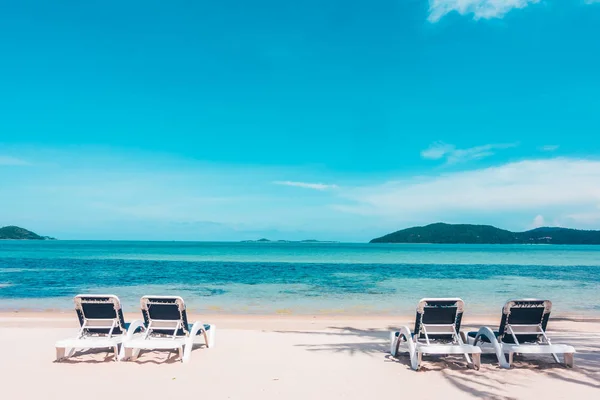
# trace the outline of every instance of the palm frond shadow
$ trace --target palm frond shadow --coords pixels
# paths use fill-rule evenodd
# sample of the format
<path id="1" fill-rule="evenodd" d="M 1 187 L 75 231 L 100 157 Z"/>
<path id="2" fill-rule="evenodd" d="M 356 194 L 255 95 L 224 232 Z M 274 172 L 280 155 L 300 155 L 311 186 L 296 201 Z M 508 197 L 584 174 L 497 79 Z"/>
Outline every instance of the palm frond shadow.
<path id="1" fill-rule="evenodd" d="M 348 327 L 327 327 L 328 331 L 275 331 L 278 333 L 290 333 L 325 336 L 339 336 L 363 339 L 370 339 L 367 342 L 363 341 L 359 342 L 353 341 L 345 343 L 313 344 L 298 344 L 297 347 L 303 347 L 309 351 L 320 352 L 346 353 L 353 355 L 358 353 L 370 355 L 384 354 L 389 347 L 388 342 L 388 333 L 377 329 L 360 329 L 347 326 Z"/>
<path id="2" fill-rule="evenodd" d="M 54 361 L 55 363 L 66 364 L 100 364 L 112 361 L 116 361 L 115 356 L 112 350 L 104 349 L 87 349 L 83 350 L 79 350 L 73 353 L 71 357 L 58 361 Z M 103 354 L 104 358 L 100 358 Z"/>
<path id="3" fill-rule="evenodd" d="M 77 351 L 70 357 L 62 360 L 56 363 L 67 364 L 101 364 L 112 361 L 117 361 L 112 350 L 102 349 L 89 349 Z M 156 349 L 154 350 L 141 350 L 138 358 L 134 361 L 124 361 L 127 362 L 132 362 L 138 364 L 174 364 L 180 362 L 179 355 L 177 351 L 167 349 L 167 350 Z M 206 344 L 194 343 L 193 348 L 193 352 L 201 348 L 206 348 Z M 104 354 L 104 358 L 99 357 Z"/>
<path id="4" fill-rule="evenodd" d="M 503 370 L 499 366 L 495 355 L 482 355 L 482 369 L 478 371 L 466 368 L 465 359 L 461 356 L 426 356 L 419 372 L 439 371 L 445 379 L 459 390 L 479 397 L 500 400 L 513 399 L 507 393 L 508 388 L 523 385 L 518 380 L 512 379 L 508 375 L 520 370 L 535 374 L 539 374 L 571 384 L 600 389 L 600 334 L 593 333 L 578 337 L 568 330 L 553 330 L 554 343 L 569 343 L 577 349 L 575 368 L 569 369 L 560 364 L 555 363 L 550 355 L 528 356 L 516 356 L 511 370 Z M 295 345 L 313 352 L 345 353 L 351 355 L 364 354 L 372 356 L 380 356 L 383 362 L 398 364 L 410 370 L 410 360 L 408 354 L 400 354 L 393 358 L 389 353 L 389 331 L 399 330 L 393 325 L 384 330 L 371 328 L 361 329 L 347 326 L 345 327 L 330 327 L 325 331 L 275 331 L 282 334 L 290 333 L 325 336 L 346 337 L 350 340 L 336 343 L 308 343 Z"/>
<path id="5" fill-rule="evenodd" d="M 496 400 L 513 400 L 517 398 L 503 394 L 507 388 L 503 386 L 507 383 L 488 379 L 490 378 L 482 375 L 470 376 L 463 374 L 455 374 L 453 371 L 443 370 L 441 372 L 446 380 L 453 386 L 461 391 L 475 396 L 478 398 L 482 398 Z"/>

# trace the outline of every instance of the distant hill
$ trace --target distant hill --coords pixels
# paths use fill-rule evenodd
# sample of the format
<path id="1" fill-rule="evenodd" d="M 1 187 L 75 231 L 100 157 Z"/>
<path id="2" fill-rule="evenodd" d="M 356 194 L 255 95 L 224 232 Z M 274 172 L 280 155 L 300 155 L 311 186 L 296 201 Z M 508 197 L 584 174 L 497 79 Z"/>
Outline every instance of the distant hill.
<path id="1" fill-rule="evenodd" d="M 20 227 L 14 226 L 7 226 L 0 228 L 0 239 L 27 240 L 56 240 L 50 237 L 37 235 L 37 234 L 26 229 Z"/>
<path id="2" fill-rule="evenodd" d="M 436 223 L 425 226 L 408 228 L 373 239 L 370 243 L 425 243 L 448 244 L 587 244 L 600 245 L 600 231 L 591 231 L 552 227 L 546 227 L 538 228 L 524 232 L 513 232 L 486 225 L 450 224 Z"/>

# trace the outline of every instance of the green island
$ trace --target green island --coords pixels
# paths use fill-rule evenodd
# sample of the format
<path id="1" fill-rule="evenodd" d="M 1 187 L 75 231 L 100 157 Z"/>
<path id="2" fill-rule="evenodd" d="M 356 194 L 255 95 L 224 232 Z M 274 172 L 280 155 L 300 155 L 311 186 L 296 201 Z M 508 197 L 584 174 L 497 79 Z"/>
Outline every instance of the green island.
<path id="1" fill-rule="evenodd" d="M 7 226 L 0 228 L 0 240 L 55 240 L 57 239 L 47 236 L 41 236 L 33 232 L 23 228 L 15 226 Z"/>
<path id="2" fill-rule="evenodd" d="M 444 244 L 547 244 L 600 245 L 600 231 L 571 229 L 556 227 L 542 227 L 522 232 L 513 232 L 486 225 L 453 224 L 435 223 L 431 225 L 408 228 L 373 239 L 369 243 L 421 243 Z"/>

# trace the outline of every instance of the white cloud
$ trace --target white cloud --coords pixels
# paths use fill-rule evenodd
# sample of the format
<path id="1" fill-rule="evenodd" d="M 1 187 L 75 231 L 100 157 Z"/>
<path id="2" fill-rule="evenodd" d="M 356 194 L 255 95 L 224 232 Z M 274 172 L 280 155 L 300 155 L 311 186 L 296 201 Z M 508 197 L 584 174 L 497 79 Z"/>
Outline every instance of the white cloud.
<path id="1" fill-rule="evenodd" d="M 583 212 L 579 212 L 573 213 L 566 215 L 565 219 L 566 219 L 570 222 L 574 222 L 580 225 L 592 225 L 594 229 L 598 229 L 598 224 L 600 224 L 600 202 L 595 209 L 589 210 Z"/>
<path id="2" fill-rule="evenodd" d="M 558 145 L 544 145 L 539 148 L 541 151 L 552 152 L 557 150 L 560 146 Z"/>
<path id="3" fill-rule="evenodd" d="M 496 215 L 500 212 L 509 212 L 513 213 L 550 210 L 554 215 L 566 216 L 576 211 L 579 215 L 571 216 L 583 218 L 585 213 L 593 211 L 595 216 L 598 212 L 597 207 L 600 201 L 600 161 L 559 158 L 553 159 L 529 160 L 478 170 L 450 173 L 435 177 L 412 178 L 348 190 L 343 193 L 349 203 L 335 206 L 338 210 L 364 215 L 374 215 L 398 218 L 436 215 L 453 216 L 458 212 Z"/>
<path id="4" fill-rule="evenodd" d="M 289 181 L 274 181 L 273 184 L 280 185 L 296 187 L 311 189 L 316 190 L 325 190 L 338 188 L 338 186 L 334 184 L 312 183 L 303 182 Z"/>
<path id="5" fill-rule="evenodd" d="M 0 165 L 7 166 L 21 166 L 30 165 L 30 163 L 22 159 L 10 156 L 4 156 L 0 155 Z"/>
<path id="6" fill-rule="evenodd" d="M 483 19 L 500 18 L 514 8 L 519 9 L 525 8 L 527 5 L 540 2 L 537 0 L 429 0 L 429 15 L 428 20 L 433 23 L 437 22 L 448 13 L 455 11 L 462 15 L 473 14 L 474 20 Z"/>
<path id="7" fill-rule="evenodd" d="M 434 143 L 428 148 L 422 151 L 421 154 L 422 157 L 428 159 L 440 159 L 451 153 L 455 150 L 455 145 L 448 144 L 441 142 Z"/>
<path id="8" fill-rule="evenodd" d="M 532 223 L 532 227 L 535 228 L 537 228 L 542 227 L 546 225 L 545 219 L 542 215 L 538 215 L 533 219 Z"/>
<path id="9" fill-rule="evenodd" d="M 517 143 L 497 144 L 489 144 L 463 149 L 458 149 L 453 145 L 441 142 L 435 142 L 428 148 L 422 151 L 421 154 L 423 158 L 436 160 L 439 159 L 445 159 L 448 164 L 452 164 L 469 161 L 470 160 L 480 159 L 491 156 L 495 154 L 494 150 L 503 149 L 517 146 Z"/>
<path id="10" fill-rule="evenodd" d="M 578 223 L 576 224 L 581 225 L 586 225 L 593 226 L 594 229 L 598 229 L 598 224 L 600 224 L 600 211 L 596 212 L 591 212 L 579 213 L 569 214 L 564 218 L 570 222 Z"/>

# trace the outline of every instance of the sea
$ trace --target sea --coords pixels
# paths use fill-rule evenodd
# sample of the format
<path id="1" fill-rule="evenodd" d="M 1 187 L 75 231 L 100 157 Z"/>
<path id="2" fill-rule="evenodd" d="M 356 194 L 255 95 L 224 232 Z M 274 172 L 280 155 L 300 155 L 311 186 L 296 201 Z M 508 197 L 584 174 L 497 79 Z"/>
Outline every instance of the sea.
<path id="1" fill-rule="evenodd" d="M 513 245 L 358 244 L 342 243 L 273 243 L 101 241 L 0 241 L 0 310 L 71 310 L 73 296 L 80 293 L 117 294 L 127 312 L 139 310 L 139 298 L 144 295 L 182 295 L 190 311 L 203 313 L 278 315 L 412 315 L 419 300 L 426 297 L 461 297 L 466 303 L 466 312 L 480 315 L 498 313 L 506 300 L 514 298 L 543 298 L 553 301 L 555 315 L 600 316 L 600 246 Z"/>

